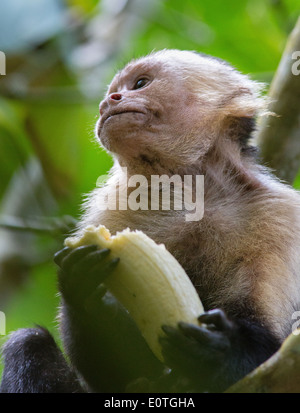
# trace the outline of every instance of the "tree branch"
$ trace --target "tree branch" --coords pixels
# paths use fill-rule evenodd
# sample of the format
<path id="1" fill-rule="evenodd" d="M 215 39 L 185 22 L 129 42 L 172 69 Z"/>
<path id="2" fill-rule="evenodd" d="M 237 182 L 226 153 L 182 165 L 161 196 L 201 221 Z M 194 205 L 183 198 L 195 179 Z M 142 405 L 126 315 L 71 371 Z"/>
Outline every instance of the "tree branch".
<path id="1" fill-rule="evenodd" d="M 298 172 L 300 164 L 300 72 L 299 74 L 300 64 L 294 59 L 300 59 L 300 17 L 294 29 L 289 37 L 280 63 L 271 85 L 269 93 L 271 100 L 271 105 L 270 110 L 277 115 L 262 119 L 261 128 L 257 136 L 258 143 L 261 149 L 262 161 L 274 171 L 278 177 L 292 184 Z M 296 54 L 297 50 L 299 54 Z"/>

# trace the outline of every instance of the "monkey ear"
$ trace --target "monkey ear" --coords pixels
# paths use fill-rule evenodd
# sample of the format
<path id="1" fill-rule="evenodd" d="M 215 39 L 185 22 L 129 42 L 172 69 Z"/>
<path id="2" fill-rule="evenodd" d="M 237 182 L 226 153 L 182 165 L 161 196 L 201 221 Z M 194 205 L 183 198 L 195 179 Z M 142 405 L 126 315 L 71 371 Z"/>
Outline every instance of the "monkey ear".
<path id="1" fill-rule="evenodd" d="M 261 95 L 262 85 L 253 81 L 253 88 L 244 87 L 240 87 L 228 95 L 223 97 L 221 104 L 221 108 L 223 115 L 225 119 L 229 117 L 240 118 L 252 118 L 257 116 L 262 115 L 267 111 L 268 102 L 267 98 Z"/>
<path id="2" fill-rule="evenodd" d="M 228 117 L 226 124 L 227 134 L 230 138 L 238 143 L 242 151 L 242 152 L 250 154 L 254 154 L 257 152 L 255 148 L 248 144 L 251 138 L 252 138 L 252 134 L 255 130 L 256 125 L 256 121 L 255 117 Z"/>
<path id="3" fill-rule="evenodd" d="M 256 119 L 261 116 L 272 115 L 275 114 L 267 110 L 270 102 L 269 98 L 261 94 L 264 87 L 263 84 L 255 82 L 249 80 L 248 87 L 239 87 L 234 91 L 223 98 L 221 110 L 223 121 L 223 126 L 227 133 L 227 136 L 238 143 L 242 151 L 246 153 L 254 154 L 254 147 L 249 145 L 249 140 L 251 139 L 256 126 Z"/>

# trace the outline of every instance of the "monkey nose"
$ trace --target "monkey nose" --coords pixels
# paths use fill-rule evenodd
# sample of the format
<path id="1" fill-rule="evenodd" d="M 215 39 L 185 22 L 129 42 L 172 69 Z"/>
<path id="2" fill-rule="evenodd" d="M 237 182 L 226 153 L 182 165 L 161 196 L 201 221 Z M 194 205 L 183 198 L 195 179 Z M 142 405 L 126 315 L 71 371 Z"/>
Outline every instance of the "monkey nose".
<path id="1" fill-rule="evenodd" d="M 122 100 L 123 97 L 122 94 L 118 93 L 113 93 L 110 95 L 105 99 L 101 102 L 100 101 L 99 110 L 101 117 L 105 111 L 108 107 L 110 103 L 116 102 Z"/>
<path id="2" fill-rule="evenodd" d="M 113 100 L 114 100 L 118 101 L 122 99 L 122 95 L 119 93 L 114 93 L 110 95 L 110 99 Z"/>

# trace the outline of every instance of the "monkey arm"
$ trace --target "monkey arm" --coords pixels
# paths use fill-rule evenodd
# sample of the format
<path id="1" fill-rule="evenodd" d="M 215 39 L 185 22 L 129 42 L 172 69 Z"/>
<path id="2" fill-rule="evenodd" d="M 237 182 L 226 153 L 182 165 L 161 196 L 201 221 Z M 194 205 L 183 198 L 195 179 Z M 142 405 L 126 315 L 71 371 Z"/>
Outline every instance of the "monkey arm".
<path id="1" fill-rule="evenodd" d="M 220 308 L 203 313 L 198 320 L 206 325 L 198 326 L 180 322 L 177 329 L 169 326 L 162 327 L 167 336 L 160 339 L 163 347 L 163 353 L 168 365 L 190 380 L 196 391 L 223 391 L 255 368 L 277 351 L 280 345 L 279 340 L 275 338 L 273 334 L 257 322 L 244 319 L 230 320 Z"/>
<path id="2" fill-rule="evenodd" d="M 73 393 L 84 392 L 75 374 L 65 360 L 61 351 L 48 331 L 40 326 L 33 328 L 26 328 L 20 329 L 12 333 L 3 348 L 4 369 L 0 389 L 0 393 Z"/>
<path id="3" fill-rule="evenodd" d="M 117 264 L 119 260 L 109 260 L 109 250 L 100 250 L 95 246 L 85 246 L 72 250 L 66 248 L 55 255 L 55 262 L 60 266 L 59 275 L 59 286 L 62 296 L 61 326 L 64 345 L 72 363 L 87 382 L 93 391 L 104 391 L 117 392 L 123 391 L 128 383 L 139 377 L 153 378 L 160 374 L 163 367 L 152 354 L 136 326 L 126 311 L 115 298 L 108 294 L 102 284 L 105 278 L 109 276 Z"/>

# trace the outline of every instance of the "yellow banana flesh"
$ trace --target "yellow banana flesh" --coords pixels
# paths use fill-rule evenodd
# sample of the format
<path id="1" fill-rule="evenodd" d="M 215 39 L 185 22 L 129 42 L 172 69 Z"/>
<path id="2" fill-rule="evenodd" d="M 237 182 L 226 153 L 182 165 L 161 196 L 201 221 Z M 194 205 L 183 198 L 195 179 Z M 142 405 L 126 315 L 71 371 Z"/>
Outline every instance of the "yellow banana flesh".
<path id="1" fill-rule="evenodd" d="M 204 310 L 198 295 L 192 283 L 184 270 L 172 254 L 168 252 L 163 244 L 158 245 L 142 231 L 131 231 L 127 229 L 112 236 L 105 226 L 88 226 L 81 237 L 71 237 L 65 240 L 65 245 L 74 248 L 84 245 L 94 244 L 111 250 L 110 258 L 120 257 L 120 261 L 114 272 L 106 279 L 105 284 L 109 290 L 127 310 L 136 323 L 149 346 L 158 359 L 163 360 L 161 349 L 158 338 L 164 334 L 161 328 L 162 325 L 176 326 L 179 321 L 183 321 L 191 323 L 198 324 L 197 318 Z"/>

